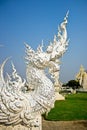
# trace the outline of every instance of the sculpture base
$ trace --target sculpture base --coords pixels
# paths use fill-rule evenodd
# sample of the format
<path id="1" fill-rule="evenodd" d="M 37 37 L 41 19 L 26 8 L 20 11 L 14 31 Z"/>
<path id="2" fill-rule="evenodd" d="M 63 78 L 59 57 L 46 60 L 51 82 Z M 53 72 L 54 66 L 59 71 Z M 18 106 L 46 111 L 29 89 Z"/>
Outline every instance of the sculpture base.
<path id="1" fill-rule="evenodd" d="M 38 117 L 37 117 L 40 124 L 39 127 L 33 127 L 29 128 L 20 124 L 15 126 L 11 126 L 13 125 L 9 126 L 0 125 L 0 130 L 42 130 L 42 118 L 39 114 Z"/>
<path id="2" fill-rule="evenodd" d="M 65 97 L 63 95 L 59 94 L 60 88 L 61 88 L 61 84 L 59 83 L 54 85 L 55 89 L 55 100 L 65 100 Z"/>
<path id="3" fill-rule="evenodd" d="M 55 100 L 65 100 L 65 97 L 62 95 L 58 93 L 60 92 L 55 92 Z"/>

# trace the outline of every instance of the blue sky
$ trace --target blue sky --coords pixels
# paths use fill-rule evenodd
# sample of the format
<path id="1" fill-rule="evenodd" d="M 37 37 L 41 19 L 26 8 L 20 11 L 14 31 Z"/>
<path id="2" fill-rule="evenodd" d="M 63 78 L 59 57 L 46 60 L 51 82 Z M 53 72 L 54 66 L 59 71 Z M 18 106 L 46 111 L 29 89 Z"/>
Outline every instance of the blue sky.
<path id="1" fill-rule="evenodd" d="M 74 79 L 76 74 L 79 70 L 81 63 L 87 70 L 87 57 L 86 59 L 87 53 L 87 13 L 86 15 L 87 9 L 87 0 L 0 0 L 0 45 L 4 45 L 0 47 L 0 63 L 7 57 L 12 56 L 11 60 L 13 61 L 16 67 L 16 68 L 20 75 L 25 76 L 25 68 L 24 57 L 25 53 L 24 42 L 27 42 L 32 48 L 36 49 L 43 39 L 45 46 L 49 45 L 49 41 L 52 41 L 54 34 L 57 34 L 57 29 L 58 25 L 62 22 L 65 15 L 68 10 L 69 10 L 69 15 L 67 28 L 68 34 L 68 38 L 70 38 L 70 42 L 69 44 L 68 51 L 66 52 L 61 60 L 61 64 L 60 79 L 61 82 L 66 82 L 72 79 Z M 7 72 L 11 71 L 11 66 L 9 61 L 6 66 L 6 70 Z"/>

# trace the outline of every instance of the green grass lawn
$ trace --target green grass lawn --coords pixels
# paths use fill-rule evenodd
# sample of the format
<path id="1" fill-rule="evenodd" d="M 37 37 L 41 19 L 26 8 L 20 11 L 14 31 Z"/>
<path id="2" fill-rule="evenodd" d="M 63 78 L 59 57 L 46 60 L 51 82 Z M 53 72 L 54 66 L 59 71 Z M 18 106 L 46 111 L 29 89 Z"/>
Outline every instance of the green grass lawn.
<path id="1" fill-rule="evenodd" d="M 87 93 L 80 93 L 76 94 L 66 95 L 66 99 L 62 101 L 56 101 L 55 103 L 55 107 L 49 112 L 47 116 L 45 114 L 45 119 L 48 120 L 61 121 L 59 120 L 63 121 L 67 120 L 65 121 L 72 120 L 87 120 Z"/>

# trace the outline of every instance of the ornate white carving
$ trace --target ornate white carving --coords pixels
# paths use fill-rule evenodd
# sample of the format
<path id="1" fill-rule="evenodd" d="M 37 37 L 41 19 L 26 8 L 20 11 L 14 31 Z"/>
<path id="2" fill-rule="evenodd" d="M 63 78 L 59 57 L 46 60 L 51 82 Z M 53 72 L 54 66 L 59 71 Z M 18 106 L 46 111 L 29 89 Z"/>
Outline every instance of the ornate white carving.
<path id="1" fill-rule="evenodd" d="M 76 75 L 76 79 L 83 88 L 83 89 L 87 91 L 87 72 L 82 65 L 81 65 L 79 73 Z"/>
<path id="2" fill-rule="evenodd" d="M 18 74 L 13 63 L 12 62 L 12 67 L 13 71 L 11 75 L 7 74 L 7 80 L 4 79 L 3 74 L 3 68 L 7 60 L 7 59 L 4 61 L 0 67 L 0 123 L 2 123 L 6 125 L 15 125 L 19 123 L 21 123 L 27 126 L 27 127 L 38 126 L 39 126 L 39 122 L 37 117 L 36 119 L 36 115 L 42 114 L 45 112 L 49 112 L 51 108 L 55 107 L 54 106 L 55 98 L 55 91 L 54 86 L 51 80 L 47 77 L 45 72 L 45 68 L 48 68 L 49 72 L 53 78 L 55 83 L 55 85 L 58 81 L 59 71 L 60 69 L 59 60 L 62 56 L 66 50 L 68 43 L 67 38 L 67 34 L 66 27 L 68 14 L 66 14 L 66 16 L 61 24 L 58 29 L 58 33 L 57 37 L 55 34 L 53 42 L 48 46 L 45 52 L 43 50 L 43 43 L 42 45 L 38 47 L 36 52 L 27 44 L 25 42 L 26 52 L 26 76 L 27 80 L 22 80 L 22 79 Z M 26 85 L 27 87 L 27 92 L 26 89 Z"/>

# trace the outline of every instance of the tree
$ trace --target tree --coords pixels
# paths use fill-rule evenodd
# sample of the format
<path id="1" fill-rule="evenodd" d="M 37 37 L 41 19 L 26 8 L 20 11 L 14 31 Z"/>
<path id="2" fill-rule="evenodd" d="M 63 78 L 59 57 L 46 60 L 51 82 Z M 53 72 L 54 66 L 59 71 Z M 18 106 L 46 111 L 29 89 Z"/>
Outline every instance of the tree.
<path id="1" fill-rule="evenodd" d="M 71 81 L 67 81 L 69 82 L 65 85 L 71 87 L 73 89 L 78 89 L 80 86 L 79 82 L 75 80 L 69 80 Z"/>

